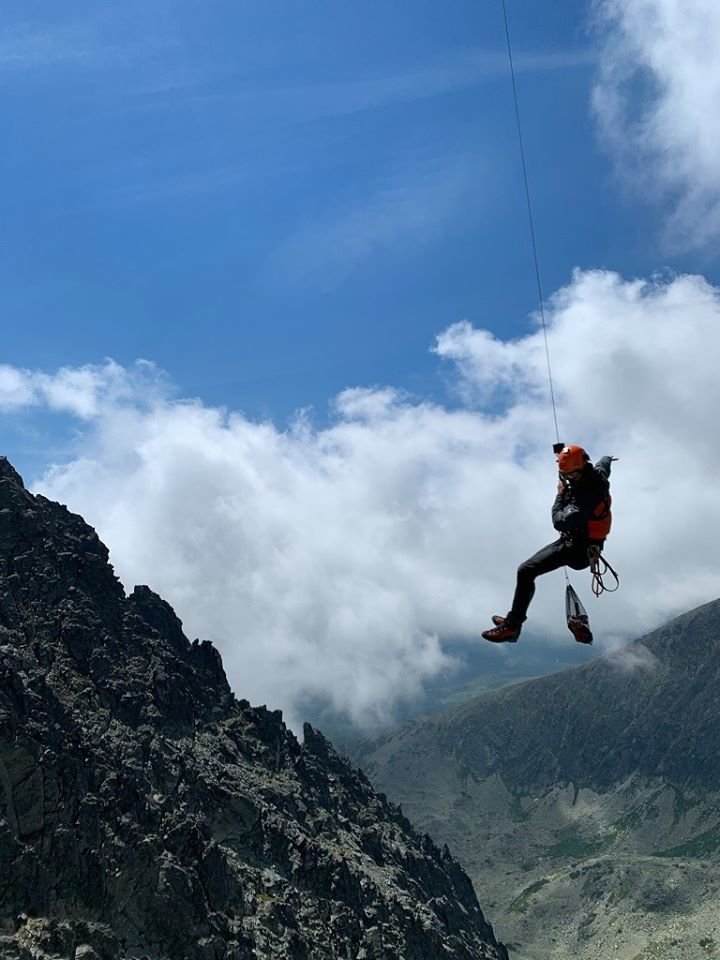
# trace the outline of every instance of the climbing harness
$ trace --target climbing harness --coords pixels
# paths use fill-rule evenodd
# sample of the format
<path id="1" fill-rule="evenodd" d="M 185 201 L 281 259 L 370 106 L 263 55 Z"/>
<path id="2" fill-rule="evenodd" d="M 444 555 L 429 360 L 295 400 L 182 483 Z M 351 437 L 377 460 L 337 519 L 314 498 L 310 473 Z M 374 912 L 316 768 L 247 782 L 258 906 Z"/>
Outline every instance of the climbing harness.
<path id="1" fill-rule="evenodd" d="M 620 584 L 618 574 L 606 559 L 602 555 L 600 547 L 596 545 L 591 545 L 588 550 L 588 558 L 590 562 L 590 569 L 592 577 L 592 589 L 593 593 L 596 597 L 600 597 L 603 592 L 616 592 Z M 614 578 L 615 586 L 611 587 L 606 586 L 603 579 L 608 573 Z"/>

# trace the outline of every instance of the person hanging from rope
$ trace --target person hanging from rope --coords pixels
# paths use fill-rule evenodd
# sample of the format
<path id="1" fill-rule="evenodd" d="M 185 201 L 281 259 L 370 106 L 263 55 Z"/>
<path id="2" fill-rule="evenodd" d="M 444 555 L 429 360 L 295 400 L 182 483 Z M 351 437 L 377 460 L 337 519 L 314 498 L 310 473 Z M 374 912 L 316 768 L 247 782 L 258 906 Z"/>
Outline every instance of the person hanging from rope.
<path id="1" fill-rule="evenodd" d="M 495 626 L 481 634 L 484 639 L 496 643 L 517 641 L 527 616 L 527 611 L 535 591 L 535 580 L 539 576 L 565 566 L 578 570 L 586 569 L 596 562 L 611 527 L 611 499 L 609 491 L 609 479 L 612 463 L 617 457 L 604 456 L 594 466 L 585 450 L 581 446 L 556 444 L 554 448 L 559 471 L 557 494 L 552 507 L 552 523 L 560 534 L 559 538 L 541 549 L 518 567 L 516 588 L 511 609 L 505 617 L 496 615 L 491 618 Z"/>

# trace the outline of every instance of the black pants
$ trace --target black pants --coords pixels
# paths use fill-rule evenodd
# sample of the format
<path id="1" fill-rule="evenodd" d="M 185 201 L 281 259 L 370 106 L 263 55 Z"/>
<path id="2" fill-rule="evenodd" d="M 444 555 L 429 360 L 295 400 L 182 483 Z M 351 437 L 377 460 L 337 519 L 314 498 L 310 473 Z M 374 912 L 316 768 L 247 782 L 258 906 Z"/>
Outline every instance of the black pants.
<path id="1" fill-rule="evenodd" d="M 527 619 L 527 611 L 535 592 L 535 579 L 539 576 L 565 566 L 578 570 L 589 568 L 588 547 L 586 542 L 570 543 L 561 538 L 544 547 L 519 566 L 517 573 L 517 583 L 512 605 L 508 618 L 514 625 L 519 626 Z"/>

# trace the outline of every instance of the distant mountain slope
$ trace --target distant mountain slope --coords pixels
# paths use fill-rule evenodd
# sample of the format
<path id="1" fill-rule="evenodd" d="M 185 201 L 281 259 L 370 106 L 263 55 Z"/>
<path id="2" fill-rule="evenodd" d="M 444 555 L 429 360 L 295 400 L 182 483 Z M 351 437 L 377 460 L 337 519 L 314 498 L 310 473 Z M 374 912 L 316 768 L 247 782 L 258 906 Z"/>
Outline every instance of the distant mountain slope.
<path id="1" fill-rule="evenodd" d="M 108 562 L 107 550 L 83 520 L 44 498 L 30 495 L 9 463 L 0 458 L 0 955 L 5 960 L 40 960 L 51 957 L 97 960 L 146 957 L 150 960 L 436 960 L 507 960 L 483 916 L 469 880 L 454 860 L 422 836 L 309 726 L 301 746 L 276 713 L 235 700 L 228 686 L 218 652 L 208 643 L 189 643 L 172 609 L 145 586 L 126 597 Z"/>
<path id="2" fill-rule="evenodd" d="M 439 842 L 447 842 L 469 872 L 484 904 L 493 910 L 497 931 L 517 958 L 588 960 L 611 955 L 623 960 L 678 960 L 720 955 L 720 697 L 720 601 L 713 601 L 671 622 L 617 653 L 564 672 L 491 692 L 444 714 L 416 721 L 363 745 L 353 756 L 376 786 L 402 805 L 408 815 Z"/>
<path id="3" fill-rule="evenodd" d="M 523 789 L 541 789 L 569 783 L 601 789 L 635 774 L 664 777 L 668 782 L 720 789 L 720 599 L 679 617 L 613 656 L 602 657 L 578 668 L 491 692 L 453 711 L 407 725 L 400 734 L 381 737 L 355 754 L 357 760 L 370 771 L 380 755 L 396 749 L 396 762 L 401 763 L 408 741 L 430 743 L 443 755 L 450 754 L 474 776 L 482 779 L 498 772 L 506 784 Z"/>

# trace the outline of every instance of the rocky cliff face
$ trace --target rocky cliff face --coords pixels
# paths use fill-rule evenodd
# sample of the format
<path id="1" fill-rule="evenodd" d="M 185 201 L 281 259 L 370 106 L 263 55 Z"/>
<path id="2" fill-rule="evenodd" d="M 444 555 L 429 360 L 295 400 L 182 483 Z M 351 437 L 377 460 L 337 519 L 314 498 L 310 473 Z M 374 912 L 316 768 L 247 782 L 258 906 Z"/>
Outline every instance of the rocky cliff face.
<path id="1" fill-rule="evenodd" d="M 107 550 L 81 518 L 45 498 L 30 495 L 7 460 L 0 460 L 0 955 L 6 960 L 51 957 L 96 960 L 146 957 L 150 960 L 372 960 L 507 960 L 483 916 L 468 878 L 448 853 L 414 831 L 404 816 L 338 755 L 319 733 L 307 726 L 302 746 L 283 724 L 281 714 L 234 699 L 218 653 L 209 643 L 189 643 L 173 610 L 145 586 L 126 597 L 109 564 Z"/>

